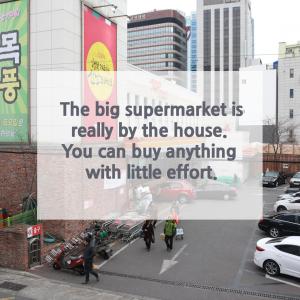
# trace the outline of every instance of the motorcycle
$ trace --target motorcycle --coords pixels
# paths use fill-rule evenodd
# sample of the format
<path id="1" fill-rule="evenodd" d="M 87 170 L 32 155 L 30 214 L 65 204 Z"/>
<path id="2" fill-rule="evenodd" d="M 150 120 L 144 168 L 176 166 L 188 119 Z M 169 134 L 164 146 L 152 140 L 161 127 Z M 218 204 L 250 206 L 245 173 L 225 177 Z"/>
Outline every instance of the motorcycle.
<path id="1" fill-rule="evenodd" d="M 61 253 L 56 257 L 54 262 L 53 263 L 53 267 L 55 270 L 59 270 L 63 269 L 70 270 L 74 271 L 80 274 L 80 275 L 84 275 L 85 274 L 84 269 L 84 260 L 83 255 L 75 256 L 70 256 L 66 257 L 65 254 L 65 250 L 63 246 L 61 248 Z"/>

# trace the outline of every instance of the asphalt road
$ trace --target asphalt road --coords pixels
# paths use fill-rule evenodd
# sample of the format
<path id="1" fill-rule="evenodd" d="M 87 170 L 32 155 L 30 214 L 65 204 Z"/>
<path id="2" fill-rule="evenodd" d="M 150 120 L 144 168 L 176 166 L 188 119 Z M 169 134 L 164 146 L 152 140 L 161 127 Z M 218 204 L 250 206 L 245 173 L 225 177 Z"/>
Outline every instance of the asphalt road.
<path id="1" fill-rule="evenodd" d="M 114 291 L 162 299 L 242 299 L 300 299 L 300 280 L 285 276 L 281 276 L 274 278 L 267 278 L 264 273 L 253 264 L 253 256 L 255 249 L 256 241 L 265 235 L 257 229 L 257 221 L 183 221 L 182 225 L 185 232 L 184 240 L 175 241 L 173 252 L 167 252 L 164 243 L 159 239 L 159 235 L 162 231 L 162 224 L 156 230 L 156 242 L 148 253 L 142 240 L 137 240 L 123 248 L 111 259 L 105 262 L 101 261 L 95 262 L 100 266 L 101 278 L 100 283 L 91 282 L 91 286 Z M 33 270 L 34 273 L 48 277 L 79 284 L 84 279 L 71 273 L 52 270 L 46 266 Z M 264 211 L 270 211 L 279 193 L 283 192 L 284 186 L 274 189 L 264 188 Z"/>

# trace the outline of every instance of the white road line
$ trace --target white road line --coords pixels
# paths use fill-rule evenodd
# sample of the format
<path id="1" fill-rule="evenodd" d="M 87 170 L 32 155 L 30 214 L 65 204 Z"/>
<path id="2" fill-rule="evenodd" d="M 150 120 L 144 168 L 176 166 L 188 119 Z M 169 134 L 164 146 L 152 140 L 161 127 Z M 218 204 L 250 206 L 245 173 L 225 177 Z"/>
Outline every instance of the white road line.
<path id="1" fill-rule="evenodd" d="M 95 264 L 95 267 L 98 269 L 102 267 L 112 259 L 119 254 L 129 247 L 129 246 L 133 244 L 140 239 L 138 238 L 125 245 L 113 254 L 110 258 L 111 259 L 106 260 L 100 264 L 98 265 Z M 162 220 L 157 222 L 157 225 L 161 224 L 163 222 Z"/>
<path id="2" fill-rule="evenodd" d="M 177 259 L 177 258 L 184 250 L 188 245 L 189 244 L 184 244 L 186 245 L 183 245 L 173 257 L 172 259 L 173 261 Z"/>
<path id="3" fill-rule="evenodd" d="M 266 273 L 265 278 L 279 282 L 292 286 L 299 288 L 300 288 L 300 285 L 298 284 L 293 283 L 288 281 L 273 277 L 272 277 L 267 274 Z"/>
<path id="4" fill-rule="evenodd" d="M 113 254 L 110 258 L 111 259 L 106 260 L 100 264 L 99 265 L 95 265 L 96 268 L 98 269 L 102 267 L 112 259 L 119 254 L 129 247 L 131 245 L 137 241 L 138 240 L 140 239 L 136 239 L 134 240 L 129 243 L 125 245 Z"/>
<path id="5" fill-rule="evenodd" d="M 139 238 L 138 238 L 134 240 L 124 246 L 114 253 L 110 258 L 111 259 L 106 260 L 100 264 L 98 265 L 95 264 L 95 267 L 99 269 L 100 268 L 102 267 L 112 259 L 119 254 L 129 247 L 131 245 L 135 243 L 135 242 L 139 240 Z M 167 208 L 162 211 L 163 214 L 168 211 L 169 211 L 169 208 Z M 159 225 L 163 222 L 165 221 L 163 220 L 161 220 L 157 222 L 157 225 Z M 183 208 L 186 205 L 182 205 Z"/>

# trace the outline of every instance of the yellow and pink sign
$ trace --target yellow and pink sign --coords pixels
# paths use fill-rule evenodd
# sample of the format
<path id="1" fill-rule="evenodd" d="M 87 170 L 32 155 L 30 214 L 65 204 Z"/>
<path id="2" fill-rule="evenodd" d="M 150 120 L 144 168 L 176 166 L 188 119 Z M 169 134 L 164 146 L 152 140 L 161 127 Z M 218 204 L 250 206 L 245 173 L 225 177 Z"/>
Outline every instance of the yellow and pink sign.
<path id="1" fill-rule="evenodd" d="M 104 102 L 100 104 L 107 104 L 112 105 L 116 104 L 116 98 L 117 94 L 116 85 L 117 55 L 117 27 L 115 23 L 113 23 L 95 11 L 84 5 L 84 71 L 86 71 L 85 89 L 84 93 L 85 101 L 85 105 L 88 105 L 90 109 L 90 115 L 88 119 L 86 117 L 85 126 L 92 126 L 99 122 L 104 122 L 109 126 L 111 126 L 115 129 L 110 140 L 115 140 L 117 136 L 117 127 L 116 121 L 108 117 L 95 117 L 95 101 Z"/>

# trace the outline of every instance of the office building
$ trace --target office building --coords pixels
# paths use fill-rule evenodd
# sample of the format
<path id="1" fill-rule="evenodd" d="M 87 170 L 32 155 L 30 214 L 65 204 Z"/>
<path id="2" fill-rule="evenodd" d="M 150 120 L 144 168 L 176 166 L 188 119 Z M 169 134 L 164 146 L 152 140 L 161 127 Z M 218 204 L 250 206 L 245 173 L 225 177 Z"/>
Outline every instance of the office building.
<path id="1" fill-rule="evenodd" d="M 179 12 L 174 10 L 160 10 L 131 16 L 130 22 L 128 24 L 128 62 L 142 69 L 156 73 L 163 76 L 168 79 L 173 80 L 179 84 L 186 85 L 185 72 L 178 72 L 187 70 L 187 37 L 185 17 Z"/>
<path id="2" fill-rule="evenodd" d="M 233 101 L 238 101 L 239 91 L 239 84 L 238 73 L 229 71 L 239 71 L 240 67 L 246 67 L 251 65 L 254 57 L 254 23 L 251 13 L 251 4 L 249 0 L 198 0 L 197 5 L 198 35 L 198 62 L 197 67 L 198 71 L 205 71 L 198 80 L 198 91 L 207 102 L 216 103 L 222 102 L 229 103 Z"/>
<path id="3" fill-rule="evenodd" d="M 197 72 L 196 74 L 197 68 L 197 16 L 196 12 L 192 12 L 191 16 L 187 18 L 187 24 L 189 28 L 188 52 L 188 65 L 189 77 L 188 79 L 189 83 L 188 85 L 189 89 L 195 92 L 197 91 Z"/>
<path id="4" fill-rule="evenodd" d="M 300 108 L 299 104 L 300 98 L 300 42 L 293 44 L 280 43 L 279 48 L 278 75 L 278 123 L 281 129 L 285 131 L 282 137 L 282 142 L 297 143 L 300 141 Z"/>

